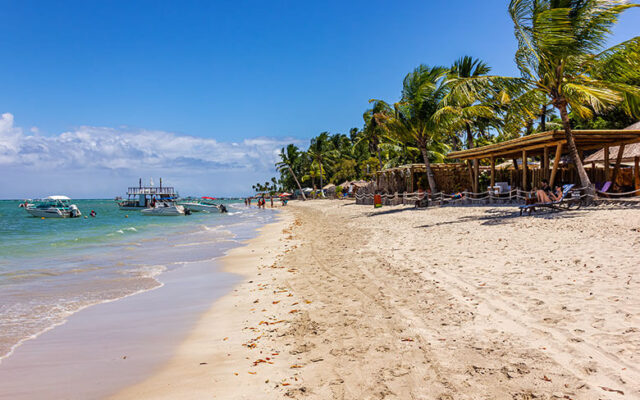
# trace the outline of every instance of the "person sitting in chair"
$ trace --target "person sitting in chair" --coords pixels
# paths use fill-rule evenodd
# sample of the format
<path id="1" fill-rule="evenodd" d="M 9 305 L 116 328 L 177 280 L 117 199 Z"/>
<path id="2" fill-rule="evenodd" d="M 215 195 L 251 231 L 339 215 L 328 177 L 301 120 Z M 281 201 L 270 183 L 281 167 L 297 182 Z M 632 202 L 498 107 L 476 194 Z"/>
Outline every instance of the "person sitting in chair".
<path id="1" fill-rule="evenodd" d="M 547 179 L 542 179 L 542 184 L 540 189 L 535 192 L 536 194 L 536 198 L 538 203 L 548 203 L 552 202 L 551 196 L 553 195 L 552 190 Z"/>
<path id="2" fill-rule="evenodd" d="M 555 189 L 554 192 L 549 194 L 549 198 L 551 201 L 549 202 L 556 202 L 561 201 L 563 197 L 563 193 L 562 186 L 560 185 L 555 185 Z"/>

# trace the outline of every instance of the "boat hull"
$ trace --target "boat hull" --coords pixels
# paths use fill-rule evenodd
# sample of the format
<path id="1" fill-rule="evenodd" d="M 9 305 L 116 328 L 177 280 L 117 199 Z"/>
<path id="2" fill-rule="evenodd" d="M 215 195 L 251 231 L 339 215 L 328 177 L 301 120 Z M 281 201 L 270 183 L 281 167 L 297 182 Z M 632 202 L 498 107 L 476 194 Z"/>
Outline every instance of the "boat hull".
<path id="1" fill-rule="evenodd" d="M 217 206 L 211 205 L 192 203 L 181 203 L 181 204 L 184 208 L 189 210 L 192 212 L 219 212 L 219 210 Z"/>
<path id="2" fill-rule="evenodd" d="M 70 212 L 66 212 L 59 209 L 53 208 L 45 209 L 29 208 L 24 209 L 31 215 L 35 217 L 44 218 L 67 218 L 71 216 Z"/>
<path id="3" fill-rule="evenodd" d="M 185 215 L 185 211 L 183 206 L 177 205 L 175 206 L 163 207 L 149 208 L 141 210 L 142 215 L 149 216 L 176 216 Z"/>

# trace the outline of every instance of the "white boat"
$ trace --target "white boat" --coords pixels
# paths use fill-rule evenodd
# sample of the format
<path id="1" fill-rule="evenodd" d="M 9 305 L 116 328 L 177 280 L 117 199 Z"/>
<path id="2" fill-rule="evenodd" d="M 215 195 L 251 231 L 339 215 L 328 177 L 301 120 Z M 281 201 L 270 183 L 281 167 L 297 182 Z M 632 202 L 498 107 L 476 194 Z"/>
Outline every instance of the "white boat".
<path id="1" fill-rule="evenodd" d="M 162 178 L 160 178 L 160 186 L 153 186 L 152 181 L 149 186 L 142 186 L 142 181 L 140 178 L 138 187 L 129 187 L 127 193 L 127 199 L 122 199 L 120 196 L 115 199 L 118 205 L 121 210 L 141 210 L 150 207 L 150 204 L 154 201 L 162 201 L 174 199 L 177 195 L 173 187 L 162 186 Z"/>
<path id="2" fill-rule="evenodd" d="M 69 197 L 60 195 L 53 195 L 43 199 L 36 200 L 32 203 L 28 203 L 24 208 L 30 214 L 35 217 L 54 218 L 72 218 L 79 217 L 82 215 L 76 204 L 71 204 L 71 200 Z"/>
<path id="3" fill-rule="evenodd" d="M 178 204 L 182 205 L 185 209 L 194 212 L 217 212 L 220 210 L 218 205 L 207 199 L 214 199 L 212 198 L 204 198 L 202 199 L 192 198 L 179 199 Z"/>
<path id="4" fill-rule="evenodd" d="M 172 216 L 185 215 L 185 211 L 184 207 L 173 202 L 165 201 L 161 202 L 159 201 L 152 207 L 141 210 L 141 214 L 149 216 Z"/>
<path id="5" fill-rule="evenodd" d="M 195 201 L 183 201 L 179 204 L 192 212 L 218 212 L 219 210 L 217 205 L 203 203 Z"/>

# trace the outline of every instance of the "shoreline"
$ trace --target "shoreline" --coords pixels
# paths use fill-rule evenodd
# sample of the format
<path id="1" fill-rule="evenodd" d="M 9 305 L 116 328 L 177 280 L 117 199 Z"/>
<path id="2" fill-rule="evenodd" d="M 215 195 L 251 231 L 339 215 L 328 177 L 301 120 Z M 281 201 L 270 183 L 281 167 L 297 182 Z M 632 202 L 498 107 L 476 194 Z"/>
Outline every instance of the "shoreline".
<path id="1" fill-rule="evenodd" d="M 264 290 L 274 281 L 284 279 L 289 272 L 283 269 L 271 268 L 282 254 L 295 246 L 291 241 L 285 241 L 293 219 L 291 214 L 278 207 L 281 211 L 274 221 L 258 229 L 258 235 L 230 251 L 219 260 L 223 271 L 241 276 L 241 281 L 232 287 L 231 291 L 215 301 L 207 311 L 202 315 L 167 363 L 159 366 L 151 376 L 108 397 L 112 400 L 123 399 L 188 399 L 209 397 L 218 398 L 255 398 L 256 390 L 270 388 L 265 382 L 282 382 L 293 375 L 286 361 L 291 358 L 275 349 L 257 349 L 251 345 L 257 342 L 254 326 L 264 326 L 270 317 L 257 309 L 264 310 L 268 291 Z M 259 372 L 249 355 L 274 363 L 269 375 Z M 265 390 L 260 396 L 268 395 L 270 391 Z M 250 297 L 255 301 L 245 301 Z"/>
<path id="2" fill-rule="evenodd" d="M 274 218 L 276 213 L 257 213 L 253 222 L 229 222 L 235 239 L 219 241 L 219 234 L 210 235 L 210 229 L 199 229 L 186 235 L 162 252 L 169 267 L 158 278 L 158 286 L 113 300 L 91 305 L 67 317 L 63 323 L 39 334 L 37 338 L 24 341 L 11 356 L 4 359 L 0 366 L 0 398 L 29 399 L 50 396 L 57 398 L 103 398 L 144 379 L 169 360 L 177 347 L 189 333 L 200 317 L 210 308 L 212 303 L 229 292 L 240 279 L 237 275 L 224 272 L 220 260 L 234 248 L 243 246 L 246 241 L 257 236 L 257 229 Z M 197 246 L 182 247 L 181 242 L 195 239 Z"/>

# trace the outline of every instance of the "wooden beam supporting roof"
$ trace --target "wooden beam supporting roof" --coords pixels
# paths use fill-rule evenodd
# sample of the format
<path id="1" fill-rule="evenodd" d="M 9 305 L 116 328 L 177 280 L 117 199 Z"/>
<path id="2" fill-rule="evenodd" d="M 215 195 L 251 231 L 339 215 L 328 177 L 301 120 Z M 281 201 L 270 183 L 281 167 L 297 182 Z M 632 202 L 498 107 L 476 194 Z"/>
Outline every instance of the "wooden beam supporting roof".
<path id="1" fill-rule="evenodd" d="M 609 150 L 609 146 L 605 146 L 604 149 L 604 166 L 605 176 L 605 180 L 608 181 L 610 180 L 610 167 Z"/>
<path id="2" fill-rule="evenodd" d="M 523 190 L 527 190 L 527 166 L 527 154 L 526 150 L 522 150 L 522 188 Z"/>
<path id="3" fill-rule="evenodd" d="M 622 160 L 622 156 L 624 152 L 625 144 L 621 145 L 617 156 L 615 165 L 611 179 L 612 183 L 615 183 L 620 167 L 621 162 Z"/>
<path id="4" fill-rule="evenodd" d="M 553 189 L 553 187 L 559 164 L 562 153 L 563 145 L 559 143 L 556 147 L 556 151 L 554 161 L 553 168 L 552 170 L 549 184 Z"/>

